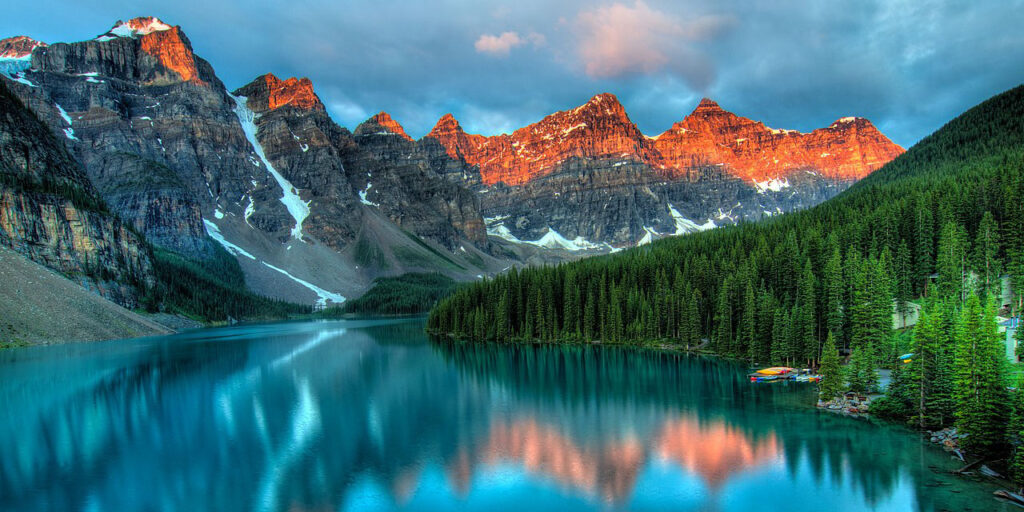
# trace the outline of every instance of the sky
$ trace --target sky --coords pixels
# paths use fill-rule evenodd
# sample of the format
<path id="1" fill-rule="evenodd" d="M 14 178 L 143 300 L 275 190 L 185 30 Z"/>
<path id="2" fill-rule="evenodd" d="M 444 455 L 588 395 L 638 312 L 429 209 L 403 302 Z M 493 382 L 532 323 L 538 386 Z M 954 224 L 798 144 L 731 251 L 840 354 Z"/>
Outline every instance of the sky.
<path id="1" fill-rule="evenodd" d="M 0 19 L 0 37 L 26 35 L 49 43 L 90 39 L 108 30 L 116 20 L 151 15 L 183 28 L 197 54 L 209 61 L 231 91 L 270 71 L 279 77 L 309 77 L 335 121 L 351 129 L 378 111 L 389 112 L 414 137 L 425 135 L 442 115 L 451 111 L 468 132 L 490 135 L 514 130 L 556 111 L 572 108 L 605 91 L 615 94 L 644 134 L 657 135 L 684 118 L 705 95 L 734 113 L 780 128 L 809 131 L 846 116 L 865 116 L 897 143 L 907 148 L 963 111 L 993 95 L 1024 82 L 1024 0 L 991 1 L 859 0 L 854 2 L 743 0 L 515 0 L 366 1 L 322 0 L 296 1 L 162 0 L 44 0 L 35 8 L 10 11 Z"/>

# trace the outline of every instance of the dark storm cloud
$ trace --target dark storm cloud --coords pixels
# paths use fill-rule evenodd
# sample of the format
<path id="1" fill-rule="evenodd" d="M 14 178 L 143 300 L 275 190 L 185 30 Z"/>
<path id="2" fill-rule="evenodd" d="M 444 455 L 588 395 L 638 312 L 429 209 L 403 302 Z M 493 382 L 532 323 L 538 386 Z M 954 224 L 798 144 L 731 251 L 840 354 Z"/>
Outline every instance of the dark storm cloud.
<path id="1" fill-rule="evenodd" d="M 909 146 L 973 104 L 1024 81 L 1024 0 L 968 2 L 886 0 L 855 2 L 789 2 L 630 0 L 599 2 L 497 1 L 243 2 L 182 0 L 172 7 L 168 2 L 99 0 L 87 3 L 57 0 L 37 9 L 24 9 L 0 19 L 0 34 L 26 34 L 49 42 L 87 39 L 105 31 L 116 19 L 151 14 L 184 28 L 197 52 L 213 64 L 222 80 L 232 89 L 267 71 L 286 76 L 309 76 L 335 119 L 350 128 L 379 110 L 387 110 L 415 136 L 425 134 L 442 114 L 452 111 L 468 130 L 489 134 L 513 129 L 557 110 L 573 107 L 599 92 L 615 92 L 644 132 L 659 133 L 689 112 L 703 95 L 711 96 L 732 111 L 780 127 L 810 130 L 847 115 L 867 116 L 900 145 Z"/>

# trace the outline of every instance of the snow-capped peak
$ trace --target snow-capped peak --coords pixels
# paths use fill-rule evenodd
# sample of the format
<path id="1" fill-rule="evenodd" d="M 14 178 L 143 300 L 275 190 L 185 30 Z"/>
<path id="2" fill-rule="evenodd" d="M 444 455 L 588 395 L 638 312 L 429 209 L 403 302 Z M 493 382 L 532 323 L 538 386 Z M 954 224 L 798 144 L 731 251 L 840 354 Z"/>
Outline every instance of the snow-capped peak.
<path id="1" fill-rule="evenodd" d="M 0 39 L 0 59 L 23 60 L 30 60 L 32 52 L 36 47 L 47 47 L 46 43 L 38 41 L 26 36 L 16 36 L 4 39 Z"/>
<path id="2" fill-rule="evenodd" d="M 164 23 L 156 17 L 138 17 L 130 20 L 126 22 L 119 20 L 111 30 L 97 37 L 97 40 L 104 41 L 119 37 L 132 38 L 157 32 L 171 30 L 173 27 Z"/>

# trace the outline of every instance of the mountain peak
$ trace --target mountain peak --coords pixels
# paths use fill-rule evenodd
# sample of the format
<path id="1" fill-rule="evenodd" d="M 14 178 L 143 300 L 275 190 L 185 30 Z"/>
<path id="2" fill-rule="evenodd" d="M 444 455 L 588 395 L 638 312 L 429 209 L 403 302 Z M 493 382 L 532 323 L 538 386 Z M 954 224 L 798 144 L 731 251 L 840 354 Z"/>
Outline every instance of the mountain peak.
<path id="1" fill-rule="evenodd" d="M 719 104 L 710 98 L 703 97 L 693 112 L 693 114 L 721 113 L 726 112 Z"/>
<path id="2" fill-rule="evenodd" d="M 843 117 L 838 119 L 829 125 L 829 128 L 843 128 L 848 127 L 859 124 L 862 125 L 869 125 L 873 127 L 873 124 L 868 120 L 864 118 L 860 117 L 848 116 L 850 117 Z"/>
<path id="3" fill-rule="evenodd" d="M 594 95 L 587 103 L 590 104 L 601 104 L 606 102 L 614 104 L 619 104 L 619 100 L 614 94 L 605 92 Z"/>
<path id="4" fill-rule="evenodd" d="M 589 113 L 600 116 L 626 117 L 625 109 L 616 96 L 606 92 L 595 95 L 582 105 L 569 111 L 574 114 L 583 113 Z"/>
<path id="5" fill-rule="evenodd" d="M 324 110 L 324 106 L 314 92 L 312 82 L 307 78 L 290 78 L 282 80 L 272 73 L 267 73 L 257 78 L 249 84 L 235 91 L 235 95 L 247 97 L 247 105 L 255 112 L 262 112 L 288 106 L 308 110 Z"/>
<path id="6" fill-rule="evenodd" d="M 175 28 L 154 17 L 149 16 L 134 18 L 126 22 L 119 19 L 109 31 L 96 38 L 102 42 L 108 40 L 118 37 L 135 38 L 157 32 L 169 31 Z"/>
<path id="7" fill-rule="evenodd" d="M 27 36 L 15 36 L 10 38 L 0 39 L 0 58 L 17 59 L 21 59 L 31 55 L 32 51 L 38 47 L 46 47 L 47 44 L 33 39 Z"/>
<path id="8" fill-rule="evenodd" d="M 464 131 L 461 126 L 452 113 L 447 113 L 440 118 L 427 136 L 437 137 L 443 134 L 450 134 Z"/>
<path id="9" fill-rule="evenodd" d="M 357 127 L 356 134 L 359 135 L 384 134 L 392 134 L 397 135 L 409 141 L 413 140 L 404 130 L 402 126 L 390 116 L 387 112 L 381 111 L 368 119 Z"/>

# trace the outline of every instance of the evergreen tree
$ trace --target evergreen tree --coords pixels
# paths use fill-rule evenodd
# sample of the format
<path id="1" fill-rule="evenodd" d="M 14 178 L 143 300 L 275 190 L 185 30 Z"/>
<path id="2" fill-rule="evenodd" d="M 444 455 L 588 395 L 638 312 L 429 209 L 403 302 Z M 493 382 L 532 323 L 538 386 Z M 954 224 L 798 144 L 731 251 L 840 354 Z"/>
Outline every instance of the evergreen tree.
<path id="1" fill-rule="evenodd" d="M 898 247 L 894 264 L 894 288 L 893 292 L 896 300 L 896 311 L 900 317 L 900 328 L 906 328 L 906 317 L 910 312 L 910 304 L 913 297 L 913 285 L 912 264 L 909 249 L 905 240 L 901 240 Z"/>
<path id="2" fill-rule="evenodd" d="M 753 286 L 748 281 L 744 295 L 744 304 L 741 316 L 740 336 L 741 350 L 745 351 L 750 364 L 754 364 L 756 356 L 757 314 L 757 298 Z"/>
<path id="3" fill-rule="evenodd" d="M 941 426 L 943 422 L 940 411 L 933 411 L 931 407 L 934 396 L 938 389 L 937 384 L 940 368 L 945 362 L 941 360 L 942 342 L 942 317 L 940 311 L 934 311 L 929 309 L 923 312 L 914 330 L 912 348 L 914 354 L 910 365 L 908 379 L 911 384 L 914 404 L 912 411 L 916 424 L 921 428 L 932 426 Z"/>
<path id="4" fill-rule="evenodd" d="M 1001 267 L 998 257 L 1000 250 L 1000 246 L 998 225 L 990 211 L 986 211 L 978 227 L 972 258 L 972 265 L 974 270 L 979 276 L 982 296 L 986 298 L 990 294 L 1000 294 L 1000 283 L 999 276 L 1001 272 Z"/>
<path id="5" fill-rule="evenodd" d="M 1013 413 L 1007 431 L 1006 438 L 1011 449 L 1010 458 L 1008 462 L 1010 479 L 1020 488 L 1024 488 L 1024 378 L 1017 383 L 1017 389 L 1013 394 Z"/>
<path id="6" fill-rule="evenodd" d="M 972 293 L 966 301 L 957 330 L 954 367 L 954 402 L 957 431 L 968 435 L 963 441 L 965 449 L 984 458 L 996 455 L 1004 446 L 1004 427 L 1008 418 L 1006 412 L 1007 396 L 1003 356 L 1000 350 L 1000 337 L 992 314 L 986 313 L 977 296 Z"/>
<path id="7" fill-rule="evenodd" d="M 843 340 L 844 324 L 844 281 L 842 271 L 842 260 L 839 248 L 835 247 L 824 268 L 823 285 L 825 292 L 825 322 L 827 330 L 833 334 L 839 341 Z"/>
<path id="8" fill-rule="evenodd" d="M 686 310 L 686 322 L 684 326 L 684 343 L 690 348 L 699 346 L 701 342 L 701 325 L 698 301 L 698 291 L 692 290 L 689 295 Z"/>
<path id="9" fill-rule="evenodd" d="M 847 368 L 847 379 L 850 385 L 850 390 L 860 393 L 866 393 L 871 391 L 877 383 L 877 373 L 874 366 L 874 359 L 873 348 L 870 344 L 866 344 L 858 348 L 853 350 L 850 363 Z"/>
<path id="10" fill-rule="evenodd" d="M 817 360 L 819 351 L 817 335 L 816 288 L 817 284 L 809 259 L 805 264 L 803 272 L 799 281 L 797 298 L 798 304 L 797 333 L 798 343 L 795 348 L 797 352 L 794 359 L 805 361 L 811 366 Z"/>
<path id="11" fill-rule="evenodd" d="M 917 201 L 916 206 L 914 242 L 914 272 L 918 289 L 926 294 L 927 286 L 934 268 L 934 224 L 931 206 Z"/>
<path id="12" fill-rule="evenodd" d="M 940 235 L 939 250 L 937 257 L 938 288 L 942 296 L 954 298 L 962 303 L 966 298 L 967 258 L 966 235 L 962 227 L 953 221 L 949 221 L 943 227 Z"/>
<path id="13" fill-rule="evenodd" d="M 822 349 L 821 364 L 819 371 L 821 378 L 819 385 L 819 400 L 828 401 L 843 392 L 844 386 L 842 371 L 839 358 L 838 349 L 836 348 L 833 334 L 829 331 Z"/>

